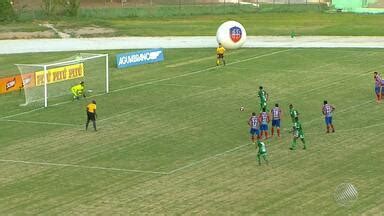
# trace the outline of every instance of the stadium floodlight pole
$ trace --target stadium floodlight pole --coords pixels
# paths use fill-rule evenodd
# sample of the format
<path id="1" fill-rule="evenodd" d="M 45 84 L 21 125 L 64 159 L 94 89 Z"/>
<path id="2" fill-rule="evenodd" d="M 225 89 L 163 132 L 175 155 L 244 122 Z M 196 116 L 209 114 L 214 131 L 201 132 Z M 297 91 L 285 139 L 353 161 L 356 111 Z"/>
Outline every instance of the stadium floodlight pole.
<path id="1" fill-rule="evenodd" d="M 106 59 L 106 93 L 109 93 L 109 67 L 108 58 L 108 54 L 105 55 Z"/>
<path id="2" fill-rule="evenodd" d="M 47 71 L 47 67 L 48 66 L 44 65 L 44 107 L 47 107 L 48 106 L 48 102 L 47 98 L 48 100 L 47 84 L 47 77 L 48 79 Z"/>

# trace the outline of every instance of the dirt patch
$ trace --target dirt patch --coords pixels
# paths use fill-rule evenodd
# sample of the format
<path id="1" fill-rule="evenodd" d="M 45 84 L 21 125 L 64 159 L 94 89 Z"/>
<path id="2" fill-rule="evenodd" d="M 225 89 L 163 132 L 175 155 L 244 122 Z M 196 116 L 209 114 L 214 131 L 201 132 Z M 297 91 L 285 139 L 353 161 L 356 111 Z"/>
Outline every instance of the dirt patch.
<path id="1" fill-rule="evenodd" d="M 45 26 L 49 30 L 28 32 L 24 31 L 4 32 L 0 32 L 0 40 L 11 39 L 25 39 L 48 38 L 68 38 L 72 37 L 73 38 L 88 37 L 111 36 L 115 33 L 114 29 L 107 28 L 103 28 L 96 26 L 91 26 L 75 29 L 70 29 L 58 30 L 52 25 L 47 23 L 39 26 Z"/>
<path id="2" fill-rule="evenodd" d="M 53 38 L 57 37 L 55 33 L 52 31 L 46 30 L 48 31 L 30 32 L 0 32 L 0 40 L 9 39 L 24 39 L 41 38 Z"/>
<path id="3" fill-rule="evenodd" d="M 114 29 L 104 28 L 94 26 L 92 27 L 85 27 L 77 29 L 65 29 L 64 32 L 72 36 L 73 37 L 81 37 L 86 36 L 88 37 L 94 35 L 101 36 L 105 34 L 115 33 L 114 32 L 116 31 Z"/>

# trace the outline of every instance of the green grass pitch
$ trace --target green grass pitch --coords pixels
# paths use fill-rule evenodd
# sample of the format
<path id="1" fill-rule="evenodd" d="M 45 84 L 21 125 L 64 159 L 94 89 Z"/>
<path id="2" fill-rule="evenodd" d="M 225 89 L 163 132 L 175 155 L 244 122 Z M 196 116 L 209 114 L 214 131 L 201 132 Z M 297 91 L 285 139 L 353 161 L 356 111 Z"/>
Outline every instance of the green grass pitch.
<path id="1" fill-rule="evenodd" d="M 374 49 L 241 49 L 227 52 L 227 67 L 215 67 L 215 49 L 166 49 L 166 60 L 161 63 L 118 70 L 111 63 L 111 93 L 83 100 L 67 103 L 33 111 L 36 107 L 19 107 L 25 98 L 17 92 L 0 96 L 0 214 L 29 215 L 85 215 L 139 215 L 143 214 L 160 215 L 295 215 L 376 215 L 384 211 L 383 180 L 383 104 L 375 104 L 372 72 L 384 70 L 384 50 Z M 270 106 L 278 102 L 284 111 L 282 139 L 272 138 L 266 142 L 269 153 L 270 165 L 257 166 L 255 146 L 250 144 L 247 121 L 251 112 L 258 110 L 257 88 L 262 84 L 270 95 Z M 1 76 L 14 73 L 13 63 L 40 63 L 70 56 L 74 53 L 49 53 L 0 56 L 2 67 Z M 290 102 L 300 111 L 308 146 L 308 150 L 289 151 L 291 136 L 288 132 L 291 124 L 287 111 Z M 336 187 L 343 183 L 352 183 L 358 191 L 358 199 L 352 206 L 342 207 L 332 198 Z M 85 105 L 90 99 L 97 99 L 99 132 L 84 131 Z M 321 110 L 324 98 L 336 107 L 334 118 L 336 133 L 326 135 Z M 119 51 L 110 51 L 110 62 L 114 61 L 113 55 Z M 240 106 L 246 107 L 244 112 L 239 111 Z"/>

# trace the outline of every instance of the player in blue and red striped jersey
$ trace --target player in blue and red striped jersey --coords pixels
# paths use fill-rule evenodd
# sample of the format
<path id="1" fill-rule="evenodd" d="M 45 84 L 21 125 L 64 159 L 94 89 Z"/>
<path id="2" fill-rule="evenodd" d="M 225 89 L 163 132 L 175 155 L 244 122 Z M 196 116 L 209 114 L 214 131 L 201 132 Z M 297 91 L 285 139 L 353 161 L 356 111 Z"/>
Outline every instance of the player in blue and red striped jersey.
<path id="1" fill-rule="evenodd" d="M 267 112 L 265 106 L 262 110 L 262 111 L 259 116 L 260 130 L 260 138 L 264 137 L 263 136 L 263 131 L 265 135 L 265 139 L 268 139 L 268 125 L 270 121 L 269 113 Z"/>
<path id="2" fill-rule="evenodd" d="M 256 138 L 259 139 L 260 132 L 259 129 L 259 121 L 258 117 L 257 117 L 255 112 L 253 112 L 251 117 L 250 117 L 248 121 L 248 125 L 250 126 L 250 130 L 251 138 L 252 141 L 255 145 L 256 139 Z"/>
<path id="3" fill-rule="evenodd" d="M 330 127 L 332 130 L 332 132 L 335 132 L 334 125 L 333 127 L 332 120 L 332 116 L 333 112 L 335 109 L 335 107 L 329 104 L 328 104 L 327 100 L 324 100 L 324 104 L 322 108 L 322 112 L 325 117 L 325 124 L 326 122 L 327 131 L 325 132 L 329 133 L 330 131 Z"/>
<path id="4" fill-rule="evenodd" d="M 382 95 L 380 94 L 384 93 L 384 92 L 380 91 L 383 90 L 380 88 L 384 87 L 383 85 L 383 81 L 379 73 L 378 72 L 374 72 L 375 87 L 376 101 L 379 102 L 381 101 Z"/>
<path id="5" fill-rule="evenodd" d="M 280 137 L 280 126 L 281 114 L 282 112 L 278 104 L 276 103 L 274 108 L 271 111 L 272 120 L 271 135 L 272 137 L 274 134 L 274 129 L 276 126 L 278 137 Z"/>

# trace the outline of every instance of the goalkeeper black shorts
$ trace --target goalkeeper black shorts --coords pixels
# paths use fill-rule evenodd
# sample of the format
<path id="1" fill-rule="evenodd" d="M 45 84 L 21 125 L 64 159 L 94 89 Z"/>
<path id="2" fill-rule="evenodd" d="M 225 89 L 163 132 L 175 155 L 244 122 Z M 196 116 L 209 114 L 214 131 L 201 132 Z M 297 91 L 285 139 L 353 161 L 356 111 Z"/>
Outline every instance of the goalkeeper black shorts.
<path id="1" fill-rule="evenodd" d="M 95 113 L 87 112 L 87 116 L 88 120 L 95 121 L 96 120 L 95 115 Z"/>

